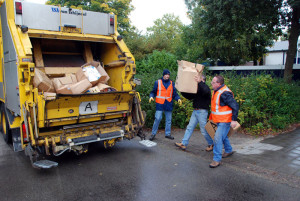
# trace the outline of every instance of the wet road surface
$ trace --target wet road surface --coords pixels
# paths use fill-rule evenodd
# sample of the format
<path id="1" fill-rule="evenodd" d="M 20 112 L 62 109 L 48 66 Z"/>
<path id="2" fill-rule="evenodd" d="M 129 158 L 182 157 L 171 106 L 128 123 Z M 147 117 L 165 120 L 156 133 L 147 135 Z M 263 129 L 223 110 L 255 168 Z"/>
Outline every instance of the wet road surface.
<path id="1" fill-rule="evenodd" d="M 72 153 L 66 153 L 59 157 L 52 158 L 59 163 L 59 167 L 48 170 L 39 170 L 32 168 L 29 159 L 22 153 L 14 153 L 11 146 L 6 144 L 1 136 L 0 141 L 0 200 L 19 200 L 102 200 L 157 201 L 185 200 L 189 201 L 202 200 L 300 200 L 299 188 L 251 173 L 230 165 L 230 160 L 236 163 L 234 154 L 228 162 L 215 169 L 207 167 L 211 161 L 211 153 L 207 153 L 202 149 L 193 149 L 193 144 L 187 148 L 192 151 L 182 151 L 174 147 L 174 142 L 178 141 L 179 136 L 175 136 L 175 140 L 167 140 L 162 135 L 157 137 L 157 147 L 147 148 L 138 143 L 139 138 L 129 141 L 125 140 L 116 144 L 112 149 L 104 149 L 100 142 L 91 145 L 87 154 L 77 156 Z"/>

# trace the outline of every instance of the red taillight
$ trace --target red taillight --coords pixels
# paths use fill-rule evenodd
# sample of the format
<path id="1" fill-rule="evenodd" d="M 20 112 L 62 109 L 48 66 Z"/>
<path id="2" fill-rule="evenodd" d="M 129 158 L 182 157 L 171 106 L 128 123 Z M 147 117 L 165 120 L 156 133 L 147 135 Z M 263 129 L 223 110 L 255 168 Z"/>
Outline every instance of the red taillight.
<path id="1" fill-rule="evenodd" d="M 22 3 L 20 2 L 15 2 L 16 15 L 17 14 L 22 14 Z"/>
<path id="2" fill-rule="evenodd" d="M 24 142 L 28 142 L 27 132 L 26 131 L 26 127 L 24 123 L 23 122 L 22 127 L 23 141 Z"/>
<path id="3" fill-rule="evenodd" d="M 123 115 L 121 116 L 126 117 L 127 115 L 127 113 L 123 113 Z"/>
<path id="4" fill-rule="evenodd" d="M 113 26 L 114 24 L 114 17 L 112 15 L 110 18 L 110 25 Z"/>

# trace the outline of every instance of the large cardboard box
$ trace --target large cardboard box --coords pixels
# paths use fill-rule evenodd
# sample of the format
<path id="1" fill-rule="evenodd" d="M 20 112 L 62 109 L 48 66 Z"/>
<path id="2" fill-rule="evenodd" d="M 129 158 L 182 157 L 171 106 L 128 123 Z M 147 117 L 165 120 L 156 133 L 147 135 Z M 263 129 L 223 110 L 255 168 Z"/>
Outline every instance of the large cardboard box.
<path id="1" fill-rule="evenodd" d="M 34 88 L 35 87 L 37 87 L 39 91 L 48 92 L 55 92 L 54 87 L 51 80 L 49 79 L 45 73 L 40 70 L 36 68 L 35 71 L 35 75 L 33 81 Z"/>
<path id="2" fill-rule="evenodd" d="M 215 123 L 211 120 L 209 120 L 206 125 L 205 128 L 208 133 L 212 139 L 214 139 L 215 133 L 217 129 L 217 124 Z M 240 128 L 240 125 L 239 122 L 235 128 L 230 127 L 230 129 L 228 133 L 228 137 L 229 137 L 233 134 Z"/>
<path id="3" fill-rule="evenodd" d="M 73 74 L 70 75 L 65 77 L 57 78 L 55 78 L 52 80 L 54 87 L 56 90 L 61 88 L 66 85 L 68 85 L 75 84 L 77 81 L 77 79 L 75 75 Z"/>
<path id="4" fill-rule="evenodd" d="M 195 76 L 201 76 L 202 72 L 203 72 L 204 66 L 200 64 L 197 64 L 182 60 L 181 61 L 177 61 L 178 63 L 178 71 L 176 80 L 175 85 L 176 89 L 181 92 L 191 93 L 196 94 L 198 89 L 198 84 L 195 80 Z"/>

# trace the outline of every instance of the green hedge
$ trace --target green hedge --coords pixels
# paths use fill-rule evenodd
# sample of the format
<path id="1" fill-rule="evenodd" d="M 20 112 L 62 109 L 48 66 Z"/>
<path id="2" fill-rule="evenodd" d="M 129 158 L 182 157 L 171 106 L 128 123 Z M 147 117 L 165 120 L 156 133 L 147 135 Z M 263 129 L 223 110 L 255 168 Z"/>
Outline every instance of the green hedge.
<path id="1" fill-rule="evenodd" d="M 276 131 L 284 129 L 293 123 L 300 122 L 300 81 L 289 84 L 285 83 L 283 79 L 274 77 L 267 73 L 255 74 L 254 73 L 246 76 L 240 75 L 234 72 L 226 72 L 221 74 L 225 77 L 225 83 L 233 92 L 237 101 L 240 106 L 238 120 L 241 124 L 243 129 L 249 133 L 256 134 L 265 134 L 271 131 Z M 151 128 L 154 122 L 155 106 L 155 102 L 149 103 L 149 95 L 153 87 L 155 80 L 161 78 L 163 69 L 167 68 L 171 71 L 170 79 L 176 81 L 177 68 L 176 57 L 169 53 L 156 51 L 142 61 L 137 63 L 137 73 L 136 77 L 142 79 L 142 85 L 137 87 L 142 99 L 142 108 L 147 114 L 146 122 L 145 126 Z M 175 103 L 173 112 L 172 125 L 181 128 L 186 128 L 193 110 L 191 101 L 187 100 L 182 97 L 183 102 L 182 107 Z M 213 77 L 212 72 L 207 72 L 207 83 L 211 89 L 210 83 Z M 160 124 L 160 128 L 164 128 L 164 118 Z"/>

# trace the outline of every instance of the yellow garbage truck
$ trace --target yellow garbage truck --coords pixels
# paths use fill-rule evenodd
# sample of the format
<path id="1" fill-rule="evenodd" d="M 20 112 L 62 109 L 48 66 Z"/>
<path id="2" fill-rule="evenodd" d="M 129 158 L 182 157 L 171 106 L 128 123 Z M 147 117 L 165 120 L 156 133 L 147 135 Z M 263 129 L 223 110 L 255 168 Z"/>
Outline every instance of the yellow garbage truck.
<path id="1" fill-rule="evenodd" d="M 141 110 L 139 93 L 134 90 L 139 81 L 134 78 L 136 71 L 135 59 L 124 42 L 123 37 L 117 33 L 116 16 L 112 13 L 102 13 L 49 5 L 45 5 L 13 0 L 0 0 L 0 56 L 1 60 L 0 77 L 0 109 L 1 129 L 5 142 L 13 144 L 14 151 L 24 151 L 30 158 L 33 167 L 40 168 L 49 168 L 57 166 L 57 162 L 41 159 L 48 155 L 60 155 L 66 151 L 73 151 L 78 154 L 85 153 L 88 149 L 88 143 L 102 141 L 105 147 L 113 147 L 118 140 L 131 139 L 138 135 L 143 139 L 145 138 L 142 129 L 145 119 L 145 113 Z M 49 79 L 65 76 L 73 73 L 87 63 L 96 61 L 101 65 L 110 78 L 106 84 L 116 90 L 89 93 L 71 94 L 49 93 L 47 88 L 42 90 L 34 85 L 34 79 L 38 71 L 44 73 Z"/>

